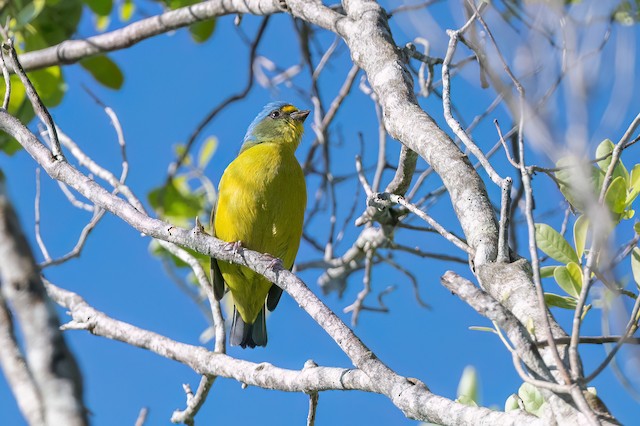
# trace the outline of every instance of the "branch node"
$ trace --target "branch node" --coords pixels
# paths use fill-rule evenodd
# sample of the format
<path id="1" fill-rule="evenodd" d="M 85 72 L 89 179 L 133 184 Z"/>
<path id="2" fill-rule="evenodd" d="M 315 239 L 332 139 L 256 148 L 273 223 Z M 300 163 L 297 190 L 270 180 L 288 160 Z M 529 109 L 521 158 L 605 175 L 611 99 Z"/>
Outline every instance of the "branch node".
<path id="1" fill-rule="evenodd" d="M 91 325 L 87 322 L 79 322 L 75 320 L 72 320 L 67 323 L 60 326 L 60 330 L 62 331 L 71 330 L 84 330 L 91 331 Z"/>
<path id="2" fill-rule="evenodd" d="M 304 363 L 303 369 L 307 369 L 314 368 L 318 367 L 318 364 L 314 361 L 311 358 Z"/>
<path id="3" fill-rule="evenodd" d="M 193 234 L 196 235 L 206 234 L 204 228 L 199 219 L 200 218 L 196 216 L 195 219 L 195 223 L 193 228 L 192 231 Z"/>

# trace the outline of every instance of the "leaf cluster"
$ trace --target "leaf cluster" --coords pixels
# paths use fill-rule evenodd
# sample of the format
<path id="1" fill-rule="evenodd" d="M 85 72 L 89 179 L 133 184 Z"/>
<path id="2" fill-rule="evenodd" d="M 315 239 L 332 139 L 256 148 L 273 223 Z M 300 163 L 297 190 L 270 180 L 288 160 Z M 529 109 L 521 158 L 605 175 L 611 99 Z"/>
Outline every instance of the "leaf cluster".
<path id="1" fill-rule="evenodd" d="M 588 244 L 592 238 L 593 228 L 585 211 L 588 201 L 595 202 L 601 192 L 606 171 L 610 167 L 614 143 L 606 138 L 596 149 L 594 165 L 590 166 L 590 178 L 588 182 L 581 181 L 572 159 L 561 159 L 557 164 L 558 170 L 555 174 L 562 193 L 578 214 L 573 226 L 573 247 L 564 236 L 547 224 L 541 223 L 536 224 L 536 239 L 539 249 L 552 259 L 561 264 L 542 267 L 540 271 L 541 278 L 553 277 L 558 285 L 567 295 L 545 293 L 546 305 L 575 310 L 584 283 L 583 270 L 584 262 L 588 253 Z M 607 232 L 613 233 L 623 220 L 632 219 L 635 214 L 632 205 L 640 192 L 640 164 L 635 164 L 630 173 L 621 160 L 615 164 L 611 182 L 605 191 L 604 202 L 609 213 L 611 225 Z M 601 254 L 596 252 L 596 271 Z M 632 264 L 640 261 L 632 256 Z M 635 283 L 640 283 L 640 271 Z M 640 229 L 636 223 L 635 231 L 639 233 Z M 588 305 L 582 315 L 586 314 L 590 306 Z M 584 187 L 591 189 L 586 195 Z M 634 255 L 639 251 L 635 247 Z M 635 268 L 640 270 L 637 264 Z"/>
<path id="2" fill-rule="evenodd" d="M 104 31 L 109 27 L 114 10 L 114 0 L 11 0 L 0 11 L 0 23 L 8 22 L 8 33 L 14 40 L 14 45 L 18 54 L 40 50 L 73 38 L 77 31 L 84 10 L 91 10 L 97 31 Z M 57 106 L 62 100 L 67 88 L 62 66 L 52 66 L 43 69 L 31 71 L 27 74 L 45 106 L 49 108 Z M 124 83 L 125 77 L 119 66 L 106 53 L 81 60 L 80 65 L 100 84 L 110 89 L 119 90 Z M 28 123 L 34 118 L 35 114 L 17 75 L 10 76 L 12 91 L 8 111 L 24 123 Z M 189 30 L 194 42 L 202 43 L 209 39 L 213 33 L 216 21 L 212 19 L 191 25 Z M 118 1 L 118 17 L 121 22 L 127 22 L 132 18 L 135 11 L 135 3 L 131 0 Z M 0 137 L 0 150 L 10 155 L 19 150 L 21 146 L 12 138 L 3 133 Z M 163 0 L 163 6 L 173 9 L 196 4 L 197 0 Z M 0 100 L 4 97 L 5 88 L 4 79 L 0 78 Z"/>

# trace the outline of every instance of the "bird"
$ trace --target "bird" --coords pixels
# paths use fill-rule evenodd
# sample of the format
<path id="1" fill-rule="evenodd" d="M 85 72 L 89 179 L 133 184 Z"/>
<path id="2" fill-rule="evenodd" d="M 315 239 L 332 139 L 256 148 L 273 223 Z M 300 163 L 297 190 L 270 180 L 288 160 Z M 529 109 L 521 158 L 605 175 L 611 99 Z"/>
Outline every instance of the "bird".
<path id="1" fill-rule="evenodd" d="M 300 244 L 307 198 L 304 174 L 295 154 L 304 130 L 303 123 L 311 111 L 301 110 L 286 102 L 273 102 L 266 105 L 249 126 L 237 157 L 227 166 L 219 181 L 217 202 L 212 210 L 211 225 L 214 236 L 233 245 L 236 250 L 241 247 L 267 254 L 282 261 L 284 268 L 291 270 Z M 283 290 L 247 267 L 211 258 L 211 274 L 215 298 L 221 300 L 227 287 L 233 299 L 234 310 L 229 340 L 231 346 L 251 347 L 267 345 L 267 333 L 265 319 L 265 306 L 270 312 L 276 308 Z"/>

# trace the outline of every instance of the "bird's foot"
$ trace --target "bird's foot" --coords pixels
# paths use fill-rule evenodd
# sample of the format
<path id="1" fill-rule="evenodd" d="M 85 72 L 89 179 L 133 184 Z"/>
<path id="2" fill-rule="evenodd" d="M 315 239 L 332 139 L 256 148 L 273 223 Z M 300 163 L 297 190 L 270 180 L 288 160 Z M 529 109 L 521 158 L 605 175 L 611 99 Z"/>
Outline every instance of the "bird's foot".
<path id="1" fill-rule="evenodd" d="M 270 263 L 268 264 L 266 269 L 274 269 L 274 271 L 278 271 L 283 270 L 285 269 L 281 259 L 273 256 L 267 253 L 263 254 L 266 258 L 270 260 Z"/>
<path id="2" fill-rule="evenodd" d="M 242 241 L 236 241 L 234 242 L 227 242 L 223 248 L 223 250 L 228 251 L 233 251 L 233 253 L 237 255 L 241 252 L 242 246 Z"/>

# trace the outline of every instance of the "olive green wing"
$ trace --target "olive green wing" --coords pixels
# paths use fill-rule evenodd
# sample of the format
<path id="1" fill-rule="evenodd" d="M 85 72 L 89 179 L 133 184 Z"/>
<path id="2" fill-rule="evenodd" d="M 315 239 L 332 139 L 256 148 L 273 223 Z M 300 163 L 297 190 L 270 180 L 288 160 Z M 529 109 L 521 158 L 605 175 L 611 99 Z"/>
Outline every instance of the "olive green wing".
<path id="1" fill-rule="evenodd" d="M 220 270 L 216 259 L 212 257 L 211 259 L 211 276 L 213 287 L 214 295 L 217 301 L 221 300 L 224 295 L 225 289 L 225 284 Z M 217 201 L 213 207 L 211 213 L 210 220 L 211 234 L 215 237 L 216 235 L 214 223 L 215 223 L 215 213 L 217 206 Z"/>
<path id="2" fill-rule="evenodd" d="M 269 290 L 267 297 L 267 309 L 272 312 L 276 307 L 282 295 L 283 291 L 281 288 L 274 284 L 273 283 Z"/>

